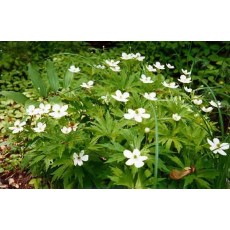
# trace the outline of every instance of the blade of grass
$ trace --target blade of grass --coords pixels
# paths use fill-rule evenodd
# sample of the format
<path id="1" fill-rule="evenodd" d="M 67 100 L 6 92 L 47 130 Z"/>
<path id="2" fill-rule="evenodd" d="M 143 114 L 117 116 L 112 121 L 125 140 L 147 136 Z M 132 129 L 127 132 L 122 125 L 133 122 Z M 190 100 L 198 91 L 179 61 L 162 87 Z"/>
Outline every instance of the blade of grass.
<path id="1" fill-rule="evenodd" d="M 220 110 L 219 106 L 217 106 L 219 118 L 219 120 L 221 131 L 221 135 L 223 139 L 225 135 L 224 134 L 224 124 L 221 110 Z M 211 94 L 213 98 L 216 103 L 217 104 L 218 104 L 217 101 L 216 97 L 212 89 L 203 81 L 202 82 L 203 84 L 207 86 L 207 88 Z"/>

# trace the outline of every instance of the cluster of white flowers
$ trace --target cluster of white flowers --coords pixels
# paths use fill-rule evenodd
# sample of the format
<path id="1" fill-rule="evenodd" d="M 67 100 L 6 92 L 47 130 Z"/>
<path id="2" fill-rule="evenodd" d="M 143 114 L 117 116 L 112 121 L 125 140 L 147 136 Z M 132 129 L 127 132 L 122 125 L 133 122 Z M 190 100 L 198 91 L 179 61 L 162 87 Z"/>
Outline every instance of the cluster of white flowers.
<path id="1" fill-rule="evenodd" d="M 62 106 L 58 104 L 54 104 L 52 107 L 50 104 L 46 104 L 40 103 L 39 107 L 37 108 L 33 105 L 29 105 L 26 109 L 27 116 L 28 115 L 34 117 L 34 121 L 31 124 L 36 124 L 33 130 L 38 133 L 44 132 L 46 127 L 46 124 L 41 122 L 36 123 L 36 122 L 42 115 L 47 114 L 48 114 L 52 117 L 58 119 L 68 114 L 67 109 L 68 109 L 68 105 L 66 105 Z M 9 127 L 10 130 L 13 130 L 12 134 L 13 133 L 18 133 L 23 131 L 23 126 L 27 125 L 25 121 L 21 122 L 19 120 L 15 121 L 15 122 L 13 127 Z"/>
<path id="2" fill-rule="evenodd" d="M 140 53 L 133 54 L 133 53 L 128 54 L 124 52 L 123 51 L 121 59 L 122 58 L 124 60 L 126 60 L 135 59 L 139 61 L 143 61 L 145 57 L 143 55 L 142 57 Z"/>
<path id="3" fill-rule="evenodd" d="M 165 65 L 164 65 L 159 62 L 154 63 L 156 64 L 146 66 L 147 70 L 150 72 L 157 72 L 157 70 L 163 70 L 165 69 Z M 176 68 L 172 65 L 168 63 L 166 65 L 168 69 L 173 69 Z"/>
<path id="4" fill-rule="evenodd" d="M 139 108 L 135 110 L 129 109 L 128 108 L 128 113 L 125 113 L 124 116 L 125 119 L 130 119 L 128 120 L 132 119 L 138 122 L 142 122 L 143 117 L 144 118 L 146 119 L 150 118 L 150 114 L 146 113 L 145 114 L 145 109 L 141 108 Z"/>
<path id="5" fill-rule="evenodd" d="M 48 114 L 50 112 L 51 106 L 50 104 L 46 104 L 40 103 L 39 107 L 37 108 L 33 105 L 29 105 L 27 109 L 26 110 L 27 114 L 31 116 L 39 116 L 43 114 Z"/>
<path id="6" fill-rule="evenodd" d="M 111 70 L 115 72 L 119 72 L 120 71 L 120 67 L 118 65 L 120 61 L 108 60 L 105 61 L 108 66 L 109 66 Z"/>

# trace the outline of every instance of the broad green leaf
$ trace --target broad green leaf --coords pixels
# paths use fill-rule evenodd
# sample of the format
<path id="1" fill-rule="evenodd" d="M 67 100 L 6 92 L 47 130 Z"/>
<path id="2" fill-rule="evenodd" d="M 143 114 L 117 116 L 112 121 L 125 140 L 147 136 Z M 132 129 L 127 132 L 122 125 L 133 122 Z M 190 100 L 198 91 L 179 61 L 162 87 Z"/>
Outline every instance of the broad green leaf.
<path id="1" fill-rule="evenodd" d="M 58 76 L 55 69 L 52 61 L 48 60 L 46 65 L 47 69 L 47 74 L 49 83 L 52 91 L 57 92 L 57 91 L 59 88 L 59 81 Z"/>
<path id="2" fill-rule="evenodd" d="M 73 79 L 74 75 L 74 73 L 73 73 L 68 70 L 67 69 L 65 76 L 64 75 L 64 80 L 63 84 L 64 82 L 63 86 L 64 88 L 68 88 L 70 85 Z"/>
<path id="3" fill-rule="evenodd" d="M 32 83 L 35 88 L 39 93 L 41 96 L 46 97 L 47 95 L 47 90 L 46 86 L 41 77 L 38 71 L 33 68 L 31 64 L 29 64 L 28 67 L 28 73 L 29 77 L 32 81 Z"/>
<path id="4" fill-rule="evenodd" d="M 10 91 L 2 91 L 1 94 L 13 100 L 17 103 L 25 105 L 26 101 L 30 99 L 28 98 L 24 95 L 22 93 Z"/>

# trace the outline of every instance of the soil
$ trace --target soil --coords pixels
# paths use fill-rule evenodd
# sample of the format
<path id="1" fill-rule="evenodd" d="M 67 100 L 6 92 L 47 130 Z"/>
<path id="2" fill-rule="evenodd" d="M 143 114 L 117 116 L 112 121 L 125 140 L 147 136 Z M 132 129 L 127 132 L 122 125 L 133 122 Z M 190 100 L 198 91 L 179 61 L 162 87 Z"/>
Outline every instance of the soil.
<path id="1" fill-rule="evenodd" d="M 0 189 L 31 189 L 34 187 L 31 185 L 29 185 L 29 183 L 32 178 L 32 176 L 26 172 L 19 169 L 15 169 L 14 171 L 4 171 L 4 172 L 0 174 Z"/>

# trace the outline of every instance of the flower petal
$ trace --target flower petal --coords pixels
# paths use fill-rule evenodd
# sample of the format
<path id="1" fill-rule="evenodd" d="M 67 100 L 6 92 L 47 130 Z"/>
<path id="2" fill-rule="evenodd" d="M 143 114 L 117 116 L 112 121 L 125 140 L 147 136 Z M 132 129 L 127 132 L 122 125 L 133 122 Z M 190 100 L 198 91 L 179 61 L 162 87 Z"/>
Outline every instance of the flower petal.
<path id="1" fill-rule="evenodd" d="M 132 158 L 133 157 L 133 153 L 129 150 L 124 150 L 123 153 L 126 158 Z"/>
<path id="2" fill-rule="evenodd" d="M 134 164 L 136 168 L 139 168 L 143 166 L 144 165 L 143 161 L 142 161 L 139 159 L 137 159 Z"/>
<path id="3" fill-rule="evenodd" d="M 133 155 L 140 156 L 140 151 L 138 149 L 134 149 L 133 151 Z"/>
<path id="4" fill-rule="evenodd" d="M 214 138 L 213 141 L 214 144 L 216 145 L 220 144 L 220 142 L 218 138 Z"/>
<path id="5" fill-rule="evenodd" d="M 131 164 L 132 166 L 135 162 L 133 158 L 132 158 L 128 160 L 127 160 L 125 164 L 130 166 Z"/>
<path id="6" fill-rule="evenodd" d="M 226 150 L 229 149 L 229 143 L 222 143 L 220 146 L 222 150 Z"/>
<path id="7" fill-rule="evenodd" d="M 89 157 L 88 155 L 85 155 L 81 157 L 81 160 L 84 161 L 88 161 Z"/>
<path id="8" fill-rule="evenodd" d="M 222 149 L 218 149 L 217 152 L 220 154 L 225 156 L 226 154 L 227 156 L 226 151 L 225 153 Z"/>
<path id="9" fill-rule="evenodd" d="M 81 150 L 79 154 L 79 155 L 81 158 L 84 154 L 84 150 Z"/>

